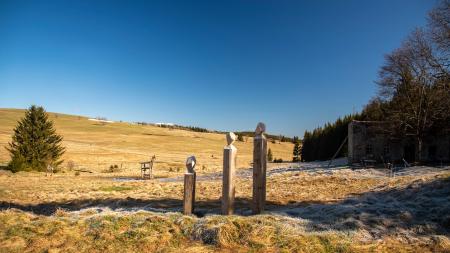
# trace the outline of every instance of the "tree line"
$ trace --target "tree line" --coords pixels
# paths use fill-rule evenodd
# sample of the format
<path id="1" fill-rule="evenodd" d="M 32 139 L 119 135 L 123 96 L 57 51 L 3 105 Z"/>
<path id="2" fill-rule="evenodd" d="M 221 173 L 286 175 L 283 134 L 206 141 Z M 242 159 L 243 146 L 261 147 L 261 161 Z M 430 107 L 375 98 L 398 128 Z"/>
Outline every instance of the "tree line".
<path id="1" fill-rule="evenodd" d="M 378 93 L 364 108 L 360 114 L 346 116 L 333 123 L 315 129 L 311 132 L 306 131 L 303 139 L 302 160 L 306 161 L 330 159 L 342 140 L 347 136 L 347 124 L 354 119 L 390 122 L 387 126 L 391 135 L 402 138 L 408 136 L 414 138 L 416 147 L 415 161 L 420 161 L 422 156 L 424 139 L 431 135 L 449 134 L 450 128 L 450 0 L 443 0 L 429 13 L 427 25 L 416 29 L 408 36 L 399 48 L 385 56 L 385 61 L 379 71 L 379 77 L 377 81 Z M 344 156 L 346 151 L 345 147 L 339 155 Z"/>
<path id="2" fill-rule="evenodd" d="M 304 136 L 302 143 L 302 147 L 300 152 L 302 161 L 327 160 L 331 158 L 337 152 L 339 147 L 345 140 L 347 135 L 347 131 L 348 125 L 352 120 L 360 119 L 362 118 L 360 114 L 356 114 L 352 115 L 348 115 L 342 118 L 338 118 L 335 122 L 331 123 L 327 123 L 322 127 L 318 127 L 311 131 L 305 131 Z M 345 145 L 338 154 L 338 156 L 346 156 L 347 149 Z"/>

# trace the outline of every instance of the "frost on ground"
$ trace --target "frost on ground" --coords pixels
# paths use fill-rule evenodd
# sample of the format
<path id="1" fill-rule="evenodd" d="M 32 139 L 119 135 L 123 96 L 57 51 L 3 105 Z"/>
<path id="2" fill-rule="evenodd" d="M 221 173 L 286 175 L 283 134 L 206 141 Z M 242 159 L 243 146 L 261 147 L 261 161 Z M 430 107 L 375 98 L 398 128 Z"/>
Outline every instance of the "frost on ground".
<path id="1" fill-rule="evenodd" d="M 389 177 L 389 171 L 381 169 L 363 169 L 353 170 L 344 167 L 328 170 L 321 168 L 306 168 L 309 175 L 328 173 L 331 176 L 335 176 L 347 178 L 374 178 L 383 180 L 385 183 L 378 186 L 367 192 L 361 193 L 336 201 L 326 203 L 308 204 L 298 203 L 279 208 L 271 212 L 279 214 L 283 213 L 292 217 L 297 217 L 309 221 L 306 230 L 311 232 L 335 230 L 340 231 L 358 231 L 356 240 L 367 241 L 381 239 L 387 236 L 394 236 L 406 242 L 425 240 L 434 240 L 436 236 L 443 236 L 448 239 L 450 228 L 450 180 L 449 175 L 450 167 L 436 167 L 417 166 L 402 169 L 396 172 L 394 177 Z"/>
<path id="2" fill-rule="evenodd" d="M 306 206 L 282 208 L 274 213 L 285 213 L 291 216 L 305 219 L 310 221 L 307 231 L 344 230 L 359 230 L 364 240 L 378 239 L 388 235 L 400 235 L 406 239 L 413 239 L 417 236 L 432 234 L 439 234 L 448 235 L 450 227 L 450 180 L 446 178 L 429 182 L 419 179 L 406 186 L 397 187 L 389 189 L 378 189 L 374 191 L 333 203 L 313 204 Z"/>
<path id="3" fill-rule="evenodd" d="M 40 243 L 52 233 L 56 233 L 63 242 L 57 246 L 67 251 L 79 251 L 81 244 L 70 236 L 88 238 L 82 247 L 87 251 L 172 251 L 186 247 L 196 252 L 238 248 L 243 251 L 278 252 L 322 252 L 371 251 L 394 252 L 402 251 L 429 252 L 450 251 L 450 167 L 434 167 L 416 166 L 396 171 L 395 177 L 391 177 L 386 169 L 353 169 L 346 166 L 344 159 L 340 159 L 328 166 L 328 162 L 284 164 L 272 164 L 268 169 L 267 205 L 265 214 L 250 216 L 251 188 L 251 170 L 242 169 L 237 172 L 236 185 L 236 216 L 218 216 L 220 211 L 221 173 L 203 175 L 197 184 L 196 216 L 184 216 L 180 213 L 182 209 L 182 183 L 175 178 L 168 182 L 157 180 L 114 181 L 112 177 L 91 176 L 71 178 L 64 175 L 56 175 L 52 178 L 36 175 L 0 175 L 0 249 L 11 249 L 21 237 L 24 244 L 17 246 L 17 251 L 21 252 L 34 246 L 43 251 L 55 246 L 37 246 L 33 242 Z M 124 248 L 115 248 L 120 242 L 125 244 Z M 164 240 L 159 246 L 155 244 L 159 239 Z"/>

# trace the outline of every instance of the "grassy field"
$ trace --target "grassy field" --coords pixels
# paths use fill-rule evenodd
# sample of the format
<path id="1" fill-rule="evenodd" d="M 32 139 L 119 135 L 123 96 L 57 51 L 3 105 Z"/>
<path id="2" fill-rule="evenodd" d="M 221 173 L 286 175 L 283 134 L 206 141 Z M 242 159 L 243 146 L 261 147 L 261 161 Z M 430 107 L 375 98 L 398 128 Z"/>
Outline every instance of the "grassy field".
<path id="1" fill-rule="evenodd" d="M 220 216 L 220 201 L 222 186 L 220 177 L 222 149 L 225 142 L 222 134 L 200 133 L 124 123 L 100 124 L 82 117 L 50 114 L 63 137 L 67 152 L 64 159 L 73 161 L 78 169 L 90 170 L 94 173 L 78 173 L 65 167 L 61 172 L 48 177 L 42 172 L 12 172 L 0 170 L 0 252 L 390 252 L 450 252 L 450 168 L 415 167 L 400 171 L 393 178 L 383 169 L 351 169 L 346 166 L 324 167 L 327 162 L 269 164 L 267 182 L 267 209 L 262 215 L 250 215 L 252 189 L 251 172 L 248 168 L 251 161 L 252 140 L 237 143 L 240 169 L 237 173 L 235 215 Z M 187 216 L 181 214 L 183 190 L 182 176 L 186 155 L 195 154 L 199 159 L 195 215 Z M 2 109 L 0 113 L 0 144 L 4 147 L 10 138 L 14 124 L 24 112 L 20 110 Z M 159 162 L 156 166 L 157 178 L 152 180 L 135 180 L 139 173 L 137 162 L 147 159 L 150 154 L 156 154 Z M 291 143 L 269 143 L 275 157 L 289 159 L 292 149 Z M 122 164 L 121 171 L 110 173 L 103 172 L 112 164 Z M 9 154 L 1 147 L 0 156 L 3 162 L 7 162 Z"/>
<path id="2" fill-rule="evenodd" d="M 378 171 L 363 170 L 353 171 L 343 167 L 330 172 L 315 170 L 286 171 L 268 176 L 267 211 L 261 215 L 249 216 L 251 196 L 251 179 L 244 177 L 236 179 L 236 212 L 240 215 L 226 216 L 218 215 L 220 208 L 221 180 L 198 181 L 197 185 L 196 216 L 181 215 L 183 186 L 181 181 L 165 182 L 157 180 L 118 182 L 107 174 L 73 176 L 68 173 L 46 177 L 44 173 L 22 172 L 14 174 L 7 172 L 0 172 L 0 252 L 158 252 L 417 252 L 449 252 L 450 248 L 450 174 L 449 169 L 418 175 L 406 175 L 390 178 Z"/>
<path id="3" fill-rule="evenodd" d="M 77 167 L 99 172 L 106 170 L 110 165 L 118 165 L 123 173 L 129 175 L 139 175 L 139 162 L 149 160 L 152 155 L 156 155 L 155 174 L 160 175 L 175 174 L 179 171 L 184 172 L 184 162 L 189 155 L 196 155 L 198 163 L 197 168 L 199 173 L 215 171 L 221 171 L 223 146 L 226 145 L 224 134 L 208 133 L 203 133 L 152 126 L 145 126 L 119 122 L 102 124 L 94 121 L 89 121 L 87 117 L 50 113 L 50 119 L 54 121 L 57 132 L 64 137 L 63 145 L 68 149 L 63 158 L 66 162 L 73 161 Z M 11 141 L 13 130 L 17 122 L 24 114 L 24 110 L 8 109 L 0 109 L 0 163 L 7 163 L 10 158 L 6 149 L 7 143 Z M 238 167 L 243 168 L 251 167 L 252 155 L 252 138 L 248 138 L 246 142 L 236 142 L 235 146 L 238 148 Z M 269 142 L 269 147 L 272 151 L 275 158 L 281 158 L 288 161 L 292 159 L 293 144 L 288 142 L 276 143 Z"/>

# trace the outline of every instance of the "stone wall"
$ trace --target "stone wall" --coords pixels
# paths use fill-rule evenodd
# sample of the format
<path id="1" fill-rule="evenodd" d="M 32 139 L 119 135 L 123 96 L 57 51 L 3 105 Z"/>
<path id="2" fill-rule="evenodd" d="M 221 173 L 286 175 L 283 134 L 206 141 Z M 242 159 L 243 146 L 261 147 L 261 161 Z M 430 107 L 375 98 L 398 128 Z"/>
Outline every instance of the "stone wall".
<path id="1" fill-rule="evenodd" d="M 348 126 L 348 157 L 349 163 L 357 163 L 364 159 L 371 160 L 375 160 L 378 162 L 396 162 L 400 161 L 404 158 L 411 162 L 415 160 L 415 152 L 416 146 L 413 137 L 401 139 L 390 136 L 388 131 L 387 122 L 353 121 Z M 450 161 L 450 137 L 448 134 L 424 139 L 421 160 L 426 162 L 441 161 Z"/>

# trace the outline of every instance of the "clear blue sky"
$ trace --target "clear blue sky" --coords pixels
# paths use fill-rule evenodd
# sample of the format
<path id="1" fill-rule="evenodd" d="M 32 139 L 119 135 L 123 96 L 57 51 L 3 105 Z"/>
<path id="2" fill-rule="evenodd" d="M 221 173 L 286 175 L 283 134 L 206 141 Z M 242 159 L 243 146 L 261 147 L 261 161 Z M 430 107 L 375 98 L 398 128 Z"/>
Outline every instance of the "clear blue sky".
<path id="1" fill-rule="evenodd" d="M 375 80 L 384 55 L 395 49 L 414 28 L 425 24 L 427 13 L 437 1 L 421 0 L 268 1 L 245 0 L 237 1 L 59 1 L 0 0 L 0 108 L 25 108 L 32 104 L 43 105 L 48 111 L 91 116 L 101 116 L 116 120 L 178 123 L 220 130 L 253 130 L 259 120 L 265 122 L 269 133 L 302 136 L 305 129 L 310 129 L 361 108 L 376 92 Z"/>

